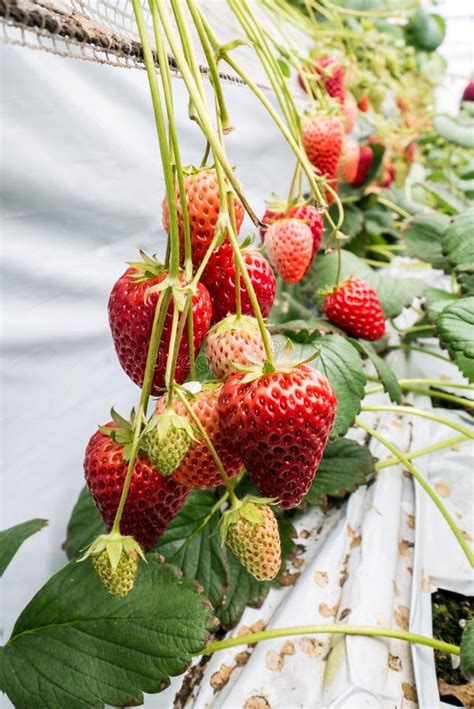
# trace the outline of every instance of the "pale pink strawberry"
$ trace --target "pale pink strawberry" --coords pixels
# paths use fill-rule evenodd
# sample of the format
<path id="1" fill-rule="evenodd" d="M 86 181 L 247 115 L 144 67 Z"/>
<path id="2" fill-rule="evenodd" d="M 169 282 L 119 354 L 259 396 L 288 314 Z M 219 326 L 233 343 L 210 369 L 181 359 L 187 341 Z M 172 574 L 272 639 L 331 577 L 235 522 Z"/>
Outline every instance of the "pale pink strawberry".
<path id="1" fill-rule="evenodd" d="M 235 365 L 245 365 L 263 363 L 265 359 L 265 350 L 261 334 L 256 319 L 252 317 L 243 315 L 239 317 L 235 315 L 231 315 L 217 323 L 207 334 L 206 355 L 210 368 L 215 377 L 219 379 L 224 379 L 237 371 Z"/>
<path id="2" fill-rule="evenodd" d="M 270 261 L 282 279 L 288 283 L 297 283 L 304 277 L 311 264 L 313 253 L 313 235 L 308 225 L 298 219 L 283 219 L 272 224 L 268 229 L 265 236 L 265 247 Z"/>
<path id="3" fill-rule="evenodd" d="M 358 170 L 360 151 L 360 147 L 357 141 L 346 137 L 338 166 L 338 175 L 339 179 L 345 182 L 352 183 L 356 178 Z"/>

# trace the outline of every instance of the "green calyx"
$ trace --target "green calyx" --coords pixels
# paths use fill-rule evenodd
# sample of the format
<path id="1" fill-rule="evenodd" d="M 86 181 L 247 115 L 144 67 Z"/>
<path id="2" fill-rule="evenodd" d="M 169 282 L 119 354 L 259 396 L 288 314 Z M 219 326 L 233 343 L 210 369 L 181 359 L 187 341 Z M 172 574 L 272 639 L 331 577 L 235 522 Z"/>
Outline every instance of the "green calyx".
<path id="1" fill-rule="evenodd" d="M 98 576 L 108 591 L 116 597 L 124 597 L 133 589 L 140 559 L 146 561 L 143 551 L 138 543 L 130 536 L 123 536 L 118 532 L 113 531 L 108 534 L 101 535 L 94 540 L 85 553 L 78 561 L 81 562 L 90 557 Z"/>
<path id="2" fill-rule="evenodd" d="M 294 359 L 294 345 L 292 341 L 288 339 L 283 349 L 277 356 L 275 363 L 272 363 L 267 360 L 262 364 L 248 365 L 234 365 L 237 370 L 245 373 L 241 380 L 242 384 L 250 383 L 266 375 L 270 375 L 277 372 L 289 374 L 302 365 L 310 363 L 320 355 L 321 348 L 316 346 L 314 352 L 304 359 L 299 361 Z"/>
<path id="3" fill-rule="evenodd" d="M 275 503 L 275 498 L 261 498 L 251 495 L 247 495 L 241 500 L 236 499 L 231 508 L 222 515 L 220 522 L 220 532 L 222 545 L 225 545 L 230 527 L 238 523 L 239 519 L 243 518 L 252 524 L 257 525 L 263 524 L 264 520 L 263 513 L 259 510 L 259 506 L 266 505 L 271 505 Z"/>
<path id="4" fill-rule="evenodd" d="M 152 293 L 160 293 L 167 288 L 171 289 L 171 294 L 173 302 L 176 304 L 179 312 L 183 312 L 186 305 L 188 295 L 190 291 L 194 294 L 195 292 L 195 286 L 190 283 L 187 283 L 179 277 L 177 278 L 173 278 L 168 274 L 163 280 L 147 289 L 145 298 L 148 299 Z"/>
<path id="5" fill-rule="evenodd" d="M 146 281 L 157 277 L 166 272 L 166 269 L 156 257 L 155 255 L 151 257 L 146 254 L 143 250 L 139 251 L 142 260 L 138 261 L 128 262 L 128 265 L 132 267 L 136 270 L 136 273 L 132 275 L 133 280 L 138 283 Z"/>
<path id="6" fill-rule="evenodd" d="M 133 441 L 134 429 L 137 424 L 136 414 L 134 409 L 131 410 L 130 420 L 125 419 L 112 408 L 110 413 L 112 420 L 116 425 L 116 427 L 102 426 L 98 427 L 101 433 L 111 438 L 117 443 L 123 445 L 122 457 L 125 461 L 129 461 Z"/>
<path id="7" fill-rule="evenodd" d="M 123 552 L 128 555 L 136 555 L 146 561 L 144 553 L 140 546 L 132 536 L 124 536 L 119 532 L 112 532 L 100 535 L 89 545 L 83 556 L 78 559 L 78 563 L 83 561 L 91 556 L 97 555 L 106 550 L 112 570 L 116 570 Z"/>
<path id="8" fill-rule="evenodd" d="M 246 315 L 242 315 L 230 314 L 214 325 L 211 329 L 208 334 L 223 335 L 229 332 L 234 332 L 238 331 L 252 334 L 260 332 L 256 318 Z"/>

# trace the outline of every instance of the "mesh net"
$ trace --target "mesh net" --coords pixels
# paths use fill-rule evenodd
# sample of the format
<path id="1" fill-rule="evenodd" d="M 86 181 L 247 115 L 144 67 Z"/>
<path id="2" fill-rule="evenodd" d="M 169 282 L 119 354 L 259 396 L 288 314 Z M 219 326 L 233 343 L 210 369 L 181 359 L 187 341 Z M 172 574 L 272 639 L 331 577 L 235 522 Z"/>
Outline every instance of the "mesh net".
<path id="1" fill-rule="evenodd" d="M 127 68 L 144 68 L 140 43 L 130 0 L 52 0 L 0 0 L 0 18 L 4 42 L 54 53 L 61 56 L 77 58 Z M 220 42 L 225 43 L 238 38 L 246 40 L 242 30 L 224 0 L 201 0 L 199 4 Z M 268 81 L 252 48 L 244 45 L 233 51 L 233 56 L 261 87 L 268 90 Z M 244 83 L 231 70 L 221 66 L 221 79 L 238 85 Z M 203 75 L 207 75 L 207 66 L 196 35 L 193 31 L 194 44 Z M 308 38 L 300 33 L 295 28 L 291 28 L 292 42 L 298 41 L 300 47 L 309 44 Z M 274 28 L 285 44 L 288 39 L 288 29 L 280 25 Z M 145 18 L 152 36 L 151 19 L 147 1 L 142 5 Z M 262 17 L 263 9 L 255 0 L 251 4 L 253 11 Z M 172 58 L 170 60 L 171 69 L 177 74 Z M 266 23 L 270 19 L 265 15 Z"/>

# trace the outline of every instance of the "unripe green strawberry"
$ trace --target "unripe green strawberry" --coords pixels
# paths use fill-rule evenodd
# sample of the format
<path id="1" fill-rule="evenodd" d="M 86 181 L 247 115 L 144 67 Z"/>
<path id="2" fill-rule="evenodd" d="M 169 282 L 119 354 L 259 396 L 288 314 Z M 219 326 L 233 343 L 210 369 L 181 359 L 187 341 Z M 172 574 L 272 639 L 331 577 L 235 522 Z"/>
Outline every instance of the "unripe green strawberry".
<path id="1" fill-rule="evenodd" d="M 281 548 L 277 520 L 269 505 L 263 503 L 271 501 L 267 499 L 260 499 L 249 496 L 224 514 L 222 524 L 222 537 L 226 543 L 246 570 L 259 581 L 271 580 L 278 574 L 281 564 Z"/>
<path id="2" fill-rule="evenodd" d="M 186 417 L 177 415 L 172 409 L 168 409 L 163 413 L 152 416 L 144 432 L 143 444 L 150 460 L 162 475 L 171 475 L 177 468 L 186 454 L 193 436 L 191 425 Z"/>
<path id="3" fill-rule="evenodd" d="M 93 565 L 99 578 L 108 591 L 113 595 L 120 598 L 127 596 L 134 586 L 140 558 L 145 559 L 142 549 L 132 536 L 123 536 L 118 532 L 113 531 L 108 534 L 101 535 L 94 540 L 79 561 L 83 561 L 90 556 Z"/>
<path id="4" fill-rule="evenodd" d="M 109 558 L 108 552 L 105 550 L 91 557 L 92 563 L 100 579 L 108 591 L 113 595 L 120 598 L 126 596 L 133 588 L 138 569 L 139 559 L 138 554 L 134 551 L 128 553 L 123 550 L 115 571 L 113 568 Z"/>
<path id="5" fill-rule="evenodd" d="M 219 379 L 224 379 L 237 371 L 235 365 L 244 365 L 261 363 L 265 362 L 265 350 L 262 338 L 256 319 L 252 317 L 243 315 L 239 317 L 231 315 L 218 322 L 207 334 L 206 355 L 210 368 L 215 377 Z"/>

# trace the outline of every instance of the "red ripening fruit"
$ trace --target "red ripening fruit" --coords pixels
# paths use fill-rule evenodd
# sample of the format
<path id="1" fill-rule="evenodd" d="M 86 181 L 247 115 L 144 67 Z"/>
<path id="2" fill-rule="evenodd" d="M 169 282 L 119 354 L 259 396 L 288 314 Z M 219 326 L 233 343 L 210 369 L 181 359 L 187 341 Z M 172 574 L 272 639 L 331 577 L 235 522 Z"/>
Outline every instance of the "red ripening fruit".
<path id="1" fill-rule="evenodd" d="M 253 482 L 263 496 L 277 499 L 280 508 L 289 508 L 299 504 L 311 485 L 318 467 L 334 421 L 337 404 L 336 396 L 327 378 L 321 373 L 308 365 L 299 365 L 288 371 L 278 371 L 260 376 L 252 381 L 244 383 L 245 373 L 238 373 L 231 376 L 223 386 L 219 401 L 221 424 L 241 454 L 245 466 Z"/>
<path id="2" fill-rule="evenodd" d="M 146 552 L 152 547 L 184 504 L 188 489 L 168 477 L 162 476 L 145 455 L 139 453 L 135 465 L 128 494 L 121 521 L 120 530 L 123 535 L 131 535 Z M 88 488 L 109 532 L 111 530 L 125 480 L 128 464 L 123 455 L 124 445 L 116 442 L 109 436 L 98 430 L 90 439 L 85 453 L 84 470 Z M 117 428 L 113 422 L 106 424 L 106 428 Z"/>
<path id="3" fill-rule="evenodd" d="M 368 92 L 364 92 L 358 102 L 358 107 L 361 112 L 367 112 L 369 108 L 369 99 Z"/>
<path id="4" fill-rule="evenodd" d="M 184 181 L 185 193 L 190 226 L 190 234 L 193 265 L 197 267 L 202 261 L 214 236 L 219 214 L 220 202 L 217 179 L 214 168 L 203 168 L 185 176 Z M 178 222 L 180 241 L 180 251 L 181 263 L 184 259 L 184 234 L 183 215 L 179 191 L 177 186 L 176 194 Z M 237 236 L 244 218 L 244 208 L 240 200 L 235 196 L 234 203 Z M 168 202 L 165 195 L 162 204 L 162 219 L 164 227 L 169 234 L 169 211 Z"/>
<path id="5" fill-rule="evenodd" d="M 462 101 L 466 101 L 470 102 L 474 101 L 474 81 L 470 81 L 466 86 L 463 92 L 462 99 Z"/>
<path id="6" fill-rule="evenodd" d="M 345 182 L 352 183 L 356 179 L 359 162 L 360 149 L 358 141 L 346 138 L 344 142 L 344 145 L 338 167 L 338 175 L 339 179 Z"/>
<path id="7" fill-rule="evenodd" d="M 391 162 L 387 167 L 384 174 L 382 182 L 382 187 L 388 188 L 393 182 L 395 178 L 396 174 L 396 168 Z"/>
<path id="8" fill-rule="evenodd" d="M 267 208 L 262 218 L 262 223 L 265 225 L 260 228 L 260 233 L 262 240 L 264 244 L 265 235 L 269 225 L 286 217 L 299 220 L 305 222 L 311 230 L 313 237 L 313 257 L 319 250 L 321 245 L 323 232 L 323 216 L 315 206 L 303 202 L 292 207 L 287 212 L 283 209 L 281 210 L 277 209 Z"/>
<path id="9" fill-rule="evenodd" d="M 296 219 L 283 219 L 272 224 L 268 229 L 265 236 L 265 247 L 270 261 L 280 276 L 285 282 L 293 284 L 299 282 L 306 274 L 311 264 L 313 256 L 313 235 L 308 225 Z"/>
<path id="10" fill-rule="evenodd" d="M 129 267 L 114 285 L 108 302 L 109 322 L 115 347 L 120 364 L 129 377 L 139 386 L 143 386 L 143 381 L 156 304 L 159 296 L 157 292 L 148 293 L 148 289 L 158 284 L 168 275 L 165 271 L 157 275 L 143 273 L 134 267 Z M 194 331 L 194 346 L 195 354 L 199 351 L 211 323 L 212 309 L 210 296 L 205 286 L 199 282 L 193 297 L 192 304 Z M 155 369 L 152 393 L 156 395 L 165 384 L 164 379 L 171 331 L 173 308 L 173 301 L 171 301 L 167 312 Z M 188 342 L 188 338 L 183 336 L 180 345 L 175 374 L 175 382 L 182 383 L 186 378 L 190 369 Z"/>
<path id="11" fill-rule="evenodd" d="M 228 314 L 236 313 L 235 280 L 235 262 L 232 247 L 229 242 L 224 242 L 213 254 L 204 272 L 202 279 L 208 289 L 212 302 L 212 324 L 224 319 Z M 256 250 L 250 248 L 241 250 L 242 257 L 254 289 L 263 317 L 268 317 L 273 304 L 276 288 L 276 280 L 272 269 L 266 258 Z M 240 290 L 242 314 L 254 316 L 253 308 L 242 276 L 240 273 Z"/>
<path id="12" fill-rule="evenodd" d="M 313 165 L 319 175 L 325 176 L 332 180 L 336 178 L 337 168 L 342 148 L 344 136 L 344 130 L 341 120 L 336 116 L 330 115 L 328 116 L 322 116 L 304 117 L 302 120 L 302 141 L 309 160 Z"/>
<path id="13" fill-rule="evenodd" d="M 220 458 L 229 479 L 238 475 L 242 468 L 242 462 L 238 450 L 231 443 L 227 435 L 223 430 L 218 413 L 218 400 L 221 389 L 221 385 L 209 385 L 190 398 L 189 402 L 214 446 Z M 191 441 L 186 455 L 172 475 L 173 480 L 189 488 L 211 488 L 223 484 L 223 479 L 206 444 L 196 431 L 195 436 L 196 440 Z M 179 415 L 185 416 L 190 419 L 191 425 L 195 426 L 188 414 L 184 405 L 179 399 L 175 398 L 173 402 L 173 409 Z M 162 413 L 166 407 L 166 401 L 164 397 L 157 401 L 155 413 Z"/>
<path id="14" fill-rule="evenodd" d="M 368 172 L 372 164 L 374 155 L 371 146 L 360 146 L 359 159 L 356 177 L 351 184 L 355 187 L 363 185 L 367 177 Z"/>
<path id="15" fill-rule="evenodd" d="M 344 78 L 345 73 L 343 67 L 337 57 L 327 56 L 315 60 L 314 66 L 306 66 L 304 70 L 308 73 L 314 73 L 316 78 L 324 87 L 329 95 L 337 100 L 343 105 L 345 97 Z M 301 87 L 306 90 L 305 84 L 301 75 L 298 75 L 298 82 Z M 308 76 L 308 84 L 311 85 L 314 80 Z"/>
<path id="16" fill-rule="evenodd" d="M 325 297 L 323 304 L 323 310 L 330 322 L 341 328 L 348 333 L 356 337 L 371 341 L 379 340 L 385 335 L 385 318 L 378 295 L 374 289 L 364 280 L 357 278 L 349 278 L 333 293 Z"/>

